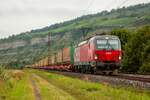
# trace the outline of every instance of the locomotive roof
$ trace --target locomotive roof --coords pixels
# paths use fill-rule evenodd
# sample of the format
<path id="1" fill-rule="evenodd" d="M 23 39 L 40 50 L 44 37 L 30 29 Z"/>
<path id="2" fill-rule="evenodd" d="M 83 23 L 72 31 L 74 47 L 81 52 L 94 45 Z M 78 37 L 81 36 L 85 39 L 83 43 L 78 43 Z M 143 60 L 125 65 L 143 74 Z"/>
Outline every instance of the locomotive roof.
<path id="1" fill-rule="evenodd" d="M 118 36 L 110 35 L 97 35 L 93 37 L 88 40 L 93 39 L 97 39 L 98 38 L 105 39 L 109 38 L 107 39 L 119 39 Z"/>
<path id="2" fill-rule="evenodd" d="M 78 46 L 80 46 L 88 42 L 86 41 L 88 40 L 84 41 L 83 41 L 78 44 Z"/>
<path id="3" fill-rule="evenodd" d="M 86 40 L 83 41 L 78 44 L 77 46 L 80 46 L 88 42 L 88 41 L 94 39 L 92 40 L 97 39 L 119 39 L 118 36 L 112 35 L 97 35 L 92 37 L 91 37 Z"/>

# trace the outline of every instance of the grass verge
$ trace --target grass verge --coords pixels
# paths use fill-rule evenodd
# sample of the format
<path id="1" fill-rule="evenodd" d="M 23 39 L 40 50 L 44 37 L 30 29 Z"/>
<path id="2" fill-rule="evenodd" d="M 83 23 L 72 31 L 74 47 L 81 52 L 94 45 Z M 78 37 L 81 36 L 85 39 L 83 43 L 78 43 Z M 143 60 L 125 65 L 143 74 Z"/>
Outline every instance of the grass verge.
<path id="1" fill-rule="evenodd" d="M 76 78 L 72 78 L 56 74 L 46 72 L 42 71 L 41 71 L 34 70 L 30 71 L 42 77 L 52 84 L 56 87 L 57 87 L 67 92 L 78 100 L 124 100 L 150 100 L 150 95 L 145 91 L 140 92 L 130 88 L 129 89 L 121 88 L 123 87 L 114 88 L 110 86 L 100 84 L 96 83 L 89 82 L 80 80 Z"/>
<path id="2" fill-rule="evenodd" d="M 16 72 L 16 75 L 15 72 L 14 73 L 15 75 L 11 75 L 17 80 L 14 80 L 13 84 L 14 86 L 8 94 L 7 100 L 34 100 L 34 95 L 32 91 L 33 91 L 32 88 L 31 83 L 30 85 L 29 74 L 26 70 L 25 72 Z"/>
<path id="3" fill-rule="evenodd" d="M 31 87 L 29 83 L 28 74 L 29 74 L 28 72 L 24 72 L 20 70 L 7 70 L 3 69 L 0 80 L 0 100 L 34 100 L 34 98 Z"/>

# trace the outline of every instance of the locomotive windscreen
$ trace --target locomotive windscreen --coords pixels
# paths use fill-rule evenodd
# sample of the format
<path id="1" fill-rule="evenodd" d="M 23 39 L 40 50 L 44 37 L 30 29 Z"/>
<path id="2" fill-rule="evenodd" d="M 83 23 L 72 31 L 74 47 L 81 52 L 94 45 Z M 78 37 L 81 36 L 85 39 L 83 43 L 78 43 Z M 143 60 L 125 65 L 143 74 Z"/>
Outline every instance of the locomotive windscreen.
<path id="1" fill-rule="evenodd" d="M 97 39 L 96 42 L 96 48 L 99 50 L 118 50 L 119 48 L 119 40 L 117 39 Z"/>

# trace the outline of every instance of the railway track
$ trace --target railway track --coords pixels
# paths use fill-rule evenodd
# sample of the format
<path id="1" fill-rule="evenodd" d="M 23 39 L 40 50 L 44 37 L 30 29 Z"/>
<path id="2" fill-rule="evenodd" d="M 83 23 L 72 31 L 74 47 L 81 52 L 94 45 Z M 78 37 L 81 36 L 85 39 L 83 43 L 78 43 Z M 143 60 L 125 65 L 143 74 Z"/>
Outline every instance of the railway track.
<path id="1" fill-rule="evenodd" d="M 147 82 L 150 83 L 150 77 L 146 75 L 145 77 L 143 74 L 143 77 L 136 75 L 138 76 L 134 75 L 129 75 L 131 74 L 127 75 L 129 74 L 120 74 L 114 77 L 121 78 L 131 80 L 139 81 L 143 82 Z"/>
<path id="2" fill-rule="evenodd" d="M 143 76 L 138 75 L 124 74 L 120 74 L 116 76 L 99 75 L 86 74 L 82 73 L 67 72 L 53 71 L 51 72 L 67 76 L 75 77 L 83 80 L 95 82 L 113 85 L 114 86 L 129 86 L 137 88 L 147 89 L 150 90 L 150 76 L 146 76 L 142 75 Z"/>

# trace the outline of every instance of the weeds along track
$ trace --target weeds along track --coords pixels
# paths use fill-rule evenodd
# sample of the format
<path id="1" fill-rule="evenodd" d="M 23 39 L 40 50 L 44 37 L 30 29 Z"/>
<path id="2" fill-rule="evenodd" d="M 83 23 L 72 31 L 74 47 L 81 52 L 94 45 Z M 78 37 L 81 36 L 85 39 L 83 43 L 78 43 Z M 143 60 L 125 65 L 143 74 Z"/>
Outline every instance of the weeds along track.
<path id="1" fill-rule="evenodd" d="M 101 75 L 84 74 L 82 73 L 66 72 L 54 71 L 50 71 L 50 72 L 63 75 L 67 76 L 74 77 L 84 80 L 88 81 L 101 83 L 106 85 L 119 86 L 125 86 L 129 87 L 128 86 L 136 88 L 145 89 L 146 89 L 150 90 L 150 77 L 148 76 L 143 76 L 145 75 L 140 76 L 136 75 L 124 74 L 120 74 L 115 76 Z"/>

